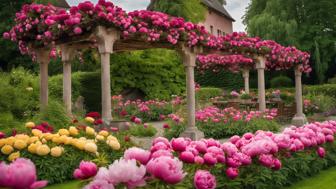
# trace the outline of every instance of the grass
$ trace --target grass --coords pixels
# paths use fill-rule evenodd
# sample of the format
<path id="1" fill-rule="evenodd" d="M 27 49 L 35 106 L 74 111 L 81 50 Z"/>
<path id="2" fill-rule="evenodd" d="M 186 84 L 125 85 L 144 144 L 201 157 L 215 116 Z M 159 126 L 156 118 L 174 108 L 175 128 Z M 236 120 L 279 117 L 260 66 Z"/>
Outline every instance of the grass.
<path id="1" fill-rule="evenodd" d="M 309 178 L 306 179 L 297 183 L 290 187 L 285 189 L 332 189 L 336 188 L 336 167 L 329 169 L 321 172 L 319 175 Z"/>
<path id="2" fill-rule="evenodd" d="M 79 181 L 70 181 L 72 182 L 64 183 L 65 184 L 52 185 L 45 188 L 46 189 L 79 189 L 81 188 L 80 183 Z"/>

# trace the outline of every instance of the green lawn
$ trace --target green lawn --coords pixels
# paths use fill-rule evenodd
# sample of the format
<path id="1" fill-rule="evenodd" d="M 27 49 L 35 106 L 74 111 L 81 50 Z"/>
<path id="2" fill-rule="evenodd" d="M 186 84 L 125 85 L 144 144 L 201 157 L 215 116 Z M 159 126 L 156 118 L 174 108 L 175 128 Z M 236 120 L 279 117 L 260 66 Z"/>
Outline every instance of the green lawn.
<path id="1" fill-rule="evenodd" d="M 323 171 L 318 175 L 314 177 L 308 178 L 303 181 L 299 182 L 294 185 L 290 187 L 284 189 L 336 189 L 336 167 Z M 46 187 L 46 189 L 80 189 L 80 182 L 76 181 L 58 185 L 54 185 Z"/>
<path id="2" fill-rule="evenodd" d="M 336 187 L 336 167 L 323 171 L 318 175 L 314 177 L 308 178 L 302 181 L 297 183 L 290 187 L 285 189 L 335 189 Z"/>

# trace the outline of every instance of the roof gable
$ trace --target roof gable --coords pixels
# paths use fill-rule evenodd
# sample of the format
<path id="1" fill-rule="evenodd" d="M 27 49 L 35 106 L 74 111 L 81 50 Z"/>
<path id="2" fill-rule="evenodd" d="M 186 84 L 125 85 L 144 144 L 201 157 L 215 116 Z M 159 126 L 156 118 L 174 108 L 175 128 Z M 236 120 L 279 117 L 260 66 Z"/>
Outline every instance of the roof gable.
<path id="1" fill-rule="evenodd" d="M 208 8 L 212 9 L 228 18 L 229 19 L 233 21 L 236 21 L 232 17 L 227 11 L 221 3 L 217 0 L 202 0 L 202 3 L 208 7 Z"/>

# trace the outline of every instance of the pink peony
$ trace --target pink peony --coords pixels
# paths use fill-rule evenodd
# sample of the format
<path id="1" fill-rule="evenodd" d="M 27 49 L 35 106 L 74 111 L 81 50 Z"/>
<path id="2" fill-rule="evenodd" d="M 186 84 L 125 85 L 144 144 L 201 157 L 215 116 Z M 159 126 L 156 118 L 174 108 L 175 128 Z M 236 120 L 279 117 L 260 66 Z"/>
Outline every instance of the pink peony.
<path id="1" fill-rule="evenodd" d="M 27 159 L 21 158 L 20 158 L 11 163 L 12 164 L 6 165 L 3 161 L 0 165 L 0 187 L 5 187 L 19 189 L 36 189 L 45 187 L 47 185 L 47 181 L 37 181 L 36 170 L 34 163 Z"/>
<path id="2" fill-rule="evenodd" d="M 113 189 L 115 188 L 114 185 L 109 183 L 108 181 L 104 180 L 95 180 L 93 181 L 83 188 L 86 189 Z"/>
<path id="3" fill-rule="evenodd" d="M 186 163 L 194 163 L 194 161 L 195 157 L 193 153 L 189 151 L 185 151 L 181 153 L 179 157 L 179 159 Z"/>
<path id="4" fill-rule="evenodd" d="M 194 178 L 194 185 L 196 189 L 215 189 L 216 187 L 216 180 L 215 176 L 210 173 L 209 171 L 199 170 L 198 170 L 195 175 Z"/>
<path id="5" fill-rule="evenodd" d="M 134 159 L 140 162 L 141 164 L 146 165 L 150 158 L 151 154 L 150 152 L 142 149 L 140 148 L 134 147 L 129 149 L 124 152 L 124 157 L 127 161 L 128 160 Z"/>
<path id="6" fill-rule="evenodd" d="M 84 180 L 93 177 L 97 174 L 98 169 L 96 164 L 92 162 L 81 161 L 79 168 L 76 169 L 73 174 L 74 178 L 81 180 Z"/>
<path id="7" fill-rule="evenodd" d="M 82 29 L 79 27 L 75 27 L 73 31 L 76 35 L 80 35 L 82 33 Z"/>
<path id="8" fill-rule="evenodd" d="M 216 164 L 217 163 L 217 159 L 218 158 L 214 157 L 214 155 L 210 153 L 206 153 L 203 158 L 204 158 L 204 163 L 210 166 L 212 166 Z"/>
<path id="9" fill-rule="evenodd" d="M 186 148 L 189 142 L 184 138 L 179 138 L 175 139 L 172 139 L 171 141 L 171 145 L 174 151 L 180 152 L 185 151 Z"/>
<path id="10" fill-rule="evenodd" d="M 183 172 L 183 163 L 176 158 L 173 159 L 173 158 L 165 156 L 162 156 L 155 159 L 150 160 L 147 165 L 147 171 L 155 177 L 169 184 L 176 184 L 182 181 L 186 174 L 186 173 Z"/>
<path id="11" fill-rule="evenodd" d="M 238 177 L 239 173 L 239 170 L 237 168 L 233 168 L 231 167 L 227 169 L 226 172 L 227 177 L 233 180 L 234 179 L 237 177 Z"/>
<path id="12" fill-rule="evenodd" d="M 317 153 L 319 157 L 324 158 L 326 154 L 326 152 L 324 148 L 323 147 L 319 147 L 317 150 Z"/>

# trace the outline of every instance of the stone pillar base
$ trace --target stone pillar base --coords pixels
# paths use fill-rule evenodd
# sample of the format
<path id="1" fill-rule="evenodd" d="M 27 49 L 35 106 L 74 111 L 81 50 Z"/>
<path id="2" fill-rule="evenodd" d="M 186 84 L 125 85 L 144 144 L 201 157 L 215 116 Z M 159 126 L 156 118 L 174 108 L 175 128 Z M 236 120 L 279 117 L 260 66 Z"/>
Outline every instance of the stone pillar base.
<path id="1" fill-rule="evenodd" d="M 203 139 L 204 137 L 204 133 L 197 129 L 197 127 L 188 127 L 180 136 L 180 137 L 184 137 L 189 138 L 195 141 L 198 140 Z"/>
<path id="2" fill-rule="evenodd" d="M 305 115 L 299 116 L 296 115 L 292 120 L 292 124 L 296 126 L 301 126 L 307 123 L 307 119 Z"/>

